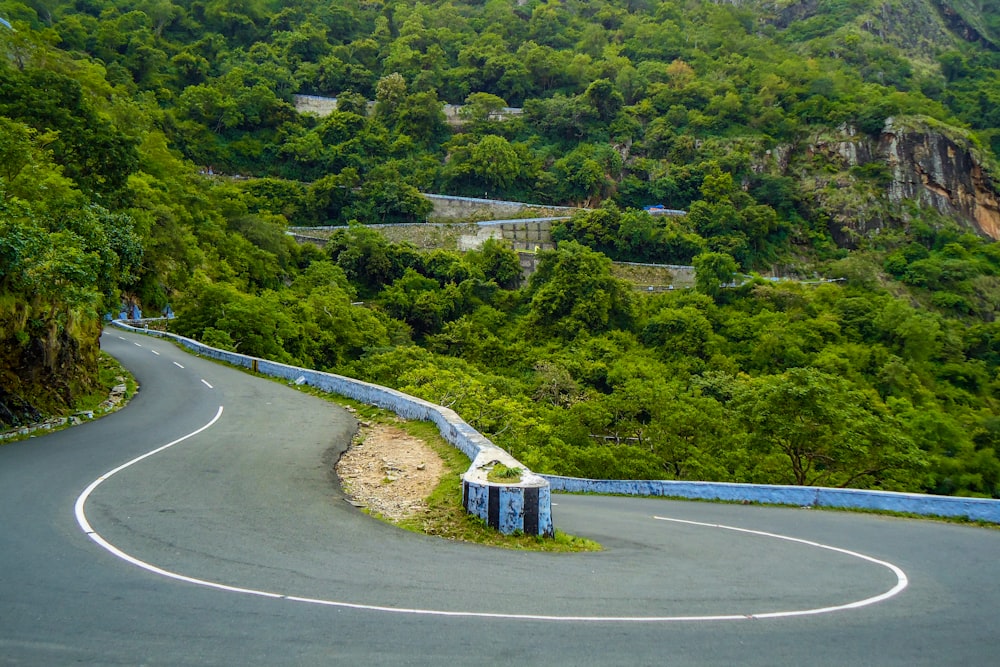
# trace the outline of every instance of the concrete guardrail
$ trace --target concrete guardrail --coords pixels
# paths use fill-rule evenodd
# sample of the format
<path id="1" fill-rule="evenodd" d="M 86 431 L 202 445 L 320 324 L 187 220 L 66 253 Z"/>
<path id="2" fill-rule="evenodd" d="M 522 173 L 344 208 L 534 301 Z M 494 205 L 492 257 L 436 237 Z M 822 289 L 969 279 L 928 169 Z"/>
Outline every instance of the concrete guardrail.
<path id="1" fill-rule="evenodd" d="M 965 518 L 970 520 L 1000 523 L 1000 500 L 881 491 L 801 486 L 790 486 L 660 480 L 598 480 L 542 475 L 549 483 L 551 492 L 590 493 L 671 497 L 678 498 L 762 503 L 799 506 L 888 511 L 928 516 Z"/>
<path id="2" fill-rule="evenodd" d="M 178 335 L 134 327 L 116 319 L 113 324 L 127 330 L 173 339 L 198 354 L 300 384 L 306 384 L 368 404 L 388 409 L 405 418 L 435 423 L 443 437 L 469 457 L 473 464 L 463 476 L 463 506 L 470 512 L 505 534 L 519 532 L 535 535 L 552 535 L 551 492 L 591 493 L 747 502 L 808 507 L 821 507 L 898 512 L 926 516 L 951 517 L 1000 524 L 1000 500 L 857 489 L 664 480 L 599 480 L 535 474 L 526 469 L 512 457 L 462 420 L 454 411 L 392 389 L 333 374 L 300 368 L 216 349 Z M 524 471 L 518 484 L 500 484 L 488 481 L 487 474 L 497 463 Z"/>

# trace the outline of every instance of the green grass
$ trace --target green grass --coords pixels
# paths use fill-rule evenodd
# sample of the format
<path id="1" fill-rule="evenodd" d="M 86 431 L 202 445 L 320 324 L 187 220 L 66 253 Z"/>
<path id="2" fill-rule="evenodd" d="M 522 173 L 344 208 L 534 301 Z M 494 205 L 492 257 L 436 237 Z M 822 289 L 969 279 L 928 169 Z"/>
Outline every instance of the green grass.
<path id="1" fill-rule="evenodd" d="M 495 483 L 516 483 L 520 481 L 523 469 L 519 467 L 509 467 L 501 463 L 497 463 L 487 474 L 487 481 Z"/>
<path id="2" fill-rule="evenodd" d="M 136 392 L 137 384 L 133 376 L 112 357 L 105 352 L 101 352 L 98 361 L 98 376 L 96 386 L 89 392 L 78 397 L 73 406 L 77 412 L 91 411 L 98 412 L 102 403 L 107 400 L 113 388 L 120 384 L 125 384 L 126 388 L 124 401 L 118 406 L 123 406 Z"/>

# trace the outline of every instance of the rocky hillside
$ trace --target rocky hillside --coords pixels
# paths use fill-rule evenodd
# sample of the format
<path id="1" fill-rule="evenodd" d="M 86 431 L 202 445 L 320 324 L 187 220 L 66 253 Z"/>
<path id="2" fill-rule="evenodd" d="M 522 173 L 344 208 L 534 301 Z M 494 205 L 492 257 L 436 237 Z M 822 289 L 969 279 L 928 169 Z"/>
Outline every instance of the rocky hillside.
<path id="1" fill-rule="evenodd" d="M 26 321 L 27 308 L 23 304 L 13 308 L 3 308 L 0 314 L 0 431 L 32 423 L 54 414 L 65 414 L 72 410 L 77 399 L 92 389 L 96 380 L 99 350 L 99 324 L 95 321 L 71 322 L 65 327 L 45 326 L 41 328 Z"/>
<path id="2" fill-rule="evenodd" d="M 819 0 L 763 1 L 758 7 L 768 23 L 795 36 L 813 38 L 825 35 L 856 36 L 844 42 L 848 46 L 863 33 L 903 51 L 913 58 L 927 62 L 933 61 L 942 49 L 954 48 L 964 42 L 996 50 L 1000 44 L 1000 4 L 995 0 L 867 0 L 833 3 Z"/>
<path id="3" fill-rule="evenodd" d="M 994 50 L 1000 49 L 1000 3 L 995 0 L 935 0 L 934 4 L 950 29 L 965 40 L 971 42 L 978 42 Z"/>
<path id="4" fill-rule="evenodd" d="M 905 226 L 915 210 L 930 209 L 986 238 L 1000 241 L 1000 183 L 996 176 L 996 168 L 961 130 L 936 123 L 926 118 L 889 118 L 883 131 L 875 138 L 845 126 L 837 131 L 813 135 L 798 145 L 784 145 L 766 153 L 757 165 L 759 169 L 795 178 L 800 182 L 804 198 L 815 210 L 829 218 L 831 232 L 839 243 L 852 247 L 852 239 L 878 232 L 888 227 Z"/>

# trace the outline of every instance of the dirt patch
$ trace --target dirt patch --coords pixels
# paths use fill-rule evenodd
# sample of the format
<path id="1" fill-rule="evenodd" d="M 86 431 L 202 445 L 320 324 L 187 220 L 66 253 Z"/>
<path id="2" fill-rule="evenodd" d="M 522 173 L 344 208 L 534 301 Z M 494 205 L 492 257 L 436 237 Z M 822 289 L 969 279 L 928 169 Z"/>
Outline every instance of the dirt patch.
<path id="1" fill-rule="evenodd" d="M 344 491 L 353 502 L 367 508 L 373 513 L 395 521 L 423 512 L 428 508 L 425 500 L 439 483 L 445 472 L 444 464 L 438 455 L 421 440 L 408 434 L 398 427 L 385 424 L 367 424 L 363 422 L 357 436 L 335 466 Z"/>

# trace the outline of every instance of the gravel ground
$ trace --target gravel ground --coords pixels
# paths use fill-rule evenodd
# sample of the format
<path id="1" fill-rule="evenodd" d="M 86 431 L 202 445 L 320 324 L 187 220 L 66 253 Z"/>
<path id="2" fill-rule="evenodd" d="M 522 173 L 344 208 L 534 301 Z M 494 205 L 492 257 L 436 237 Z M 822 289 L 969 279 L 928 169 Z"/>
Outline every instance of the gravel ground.
<path id="1" fill-rule="evenodd" d="M 368 508 L 371 512 L 391 520 L 398 520 L 424 511 L 427 507 L 425 500 L 438 484 L 444 473 L 444 466 L 439 456 L 422 441 L 391 425 L 362 423 L 359 431 L 352 444 L 336 463 L 336 470 L 345 491 L 353 502 Z"/>

